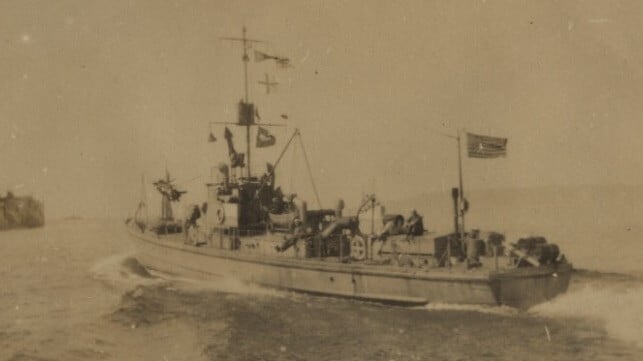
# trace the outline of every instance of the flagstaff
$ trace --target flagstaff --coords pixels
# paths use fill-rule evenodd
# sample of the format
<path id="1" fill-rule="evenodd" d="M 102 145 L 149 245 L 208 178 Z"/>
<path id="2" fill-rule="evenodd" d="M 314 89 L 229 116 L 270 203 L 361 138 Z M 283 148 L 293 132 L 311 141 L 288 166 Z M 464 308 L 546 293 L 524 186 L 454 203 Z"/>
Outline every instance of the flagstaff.
<path id="1" fill-rule="evenodd" d="M 458 130 L 457 136 L 458 158 L 459 184 L 459 200 L 458 205 L 459 207 L 458 212 L 460 216 L 461 222 L 459 228 L 460 239 L 463 240 L 465 231 L 465 212 L 466 210 L 464 206 L 465 204 L 463 188 L 463 171 L 462 167 L 461 144 L 461 133 L 459 129 Z"/>

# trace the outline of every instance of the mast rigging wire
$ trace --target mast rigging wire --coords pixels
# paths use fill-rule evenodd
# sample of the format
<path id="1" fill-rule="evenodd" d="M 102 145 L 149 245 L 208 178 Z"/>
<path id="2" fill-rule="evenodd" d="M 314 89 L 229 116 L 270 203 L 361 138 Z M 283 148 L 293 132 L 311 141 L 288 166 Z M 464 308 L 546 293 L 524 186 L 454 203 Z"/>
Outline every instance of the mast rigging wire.
<path id="1" fill-rule="evenodd" d="M 317 202 L 319 208 L 322 209 L 322 207 L 320 199 L 314 179 L 312 173 L 311 169 L 305 149 L 302 138 L 301 133 L 298 132 L 298 137 L 304 158 L 305 162 L 311 182 L 313 189 Z"/>

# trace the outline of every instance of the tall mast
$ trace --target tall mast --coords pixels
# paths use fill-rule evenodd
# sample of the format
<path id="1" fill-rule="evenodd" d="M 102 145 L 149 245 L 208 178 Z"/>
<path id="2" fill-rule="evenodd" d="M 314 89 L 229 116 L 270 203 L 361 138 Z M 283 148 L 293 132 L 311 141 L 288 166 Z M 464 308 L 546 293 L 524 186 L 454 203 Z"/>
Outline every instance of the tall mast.
<path id="1" fill-rule="evenodd" d="M 457 200 L 454 192 L 453 194 L 456 209 L 455 212 L 455 226 L 457 227 L 456 232 L 459 233 L 460 238 L 463 239 L 464 235 L 465 224 L 464 215 L 464 207 L 466 203 L 464 199 L 463 182 L 463 177 L 461 143 L 461 131 L 459 128 L 457 131 L 457 135 L 455 136 L 449 134 L 439 133 L 441 135 L 456 140 L 457 144 L 458 158 L 458 169 L 459 185 L 457 190 L 458 194 Z M 455 187 L 453 191 L 456 191 Z"/>
<path id="2" fill-rule="evenodd" d="M 460 232 L 460 238 L 463 239 L 465 230 L 464 200 L 463 183 L 462 159 L 461 150 L 461 133 L 458 128 L 457 142 L 458 150 L 458 160 L 459 182 L 459 197 L 458 208 L 459 206 L 458 212 L 460 215 L 461 220 L 459 234 Z"/>
<path id="3" fill-rule="evenodd" d="M 259 43 L 263 41 L 252 39 L 247 38 L 247 31 L 245 26 L 243 26 L 242 31 L 242 38 L 230 37 L 221 37 L 221 39 L 226 40 L 236 41 L 242 43 L 243 51 L 243 55 L 242 59 L 244 66 L 244 98 L 243 100 L 245 104 L 249 104 L 248 79 L 248 61 L 249 63 L 248 49 L 252 43 Z M 249 120 L 245 123 L 246 129 L 246 137 L 247 145 L 246 149 L 247 161 L 247 174 L 249 178 L 251 175 L 251 157 L 250 134 L 251 121 Z"/>
<path id="4" fill-rule="evenodd" d="M 166 194 L 162 194 L 162 213 L 161 218 L 165 220 L 172 220 L 173 218 L 170 196 Z M 166 167 L 166 173 L 165 182 L 170 185 L 170 177 L 169 172 Z"/>
<path id="5" fill-rule="evenodd" d="M 244 102 L 249 104 L 248 87 L 248 67 L 249 57 L 247 53 L 248 45 L 248 40 L 246 36 L 247 29 L 244 25 L 242 31 L 243 52 L 244 74 L 244 95 L 245 93 Z M 247 175 L 249 179 L 251 176 L 251 157 L 250 134 L 250 121 L 246 125 L 246 137 L 247 171 Z"/>
<path id="6" fill-rule="evenodd" d="M 240 42 L 243 47 L 243 54 L 242 58 L 244 69 L 244 97 L 242 103 L 238 121 L 236 123 L 222 122 L 210 122 L 210 124 L 226 124 L 246 127 L 246 156 L 247 178 L 251 177 L 251 139 L 250 135 L 252 126 L 256 125 L 254 118 L 256 111 L 253 104 L 250 103 L 249 96 L 248 65 L 249 60 L 248 49 L 255 43 L 262 43 L 265 41 L 247 38 L 247 30 L 244 25 L 242 28 L 242 37 L 220 37 L 220 39 Z M 289 59 L 281 57 L 263 55 L 265 59 L 272 59 L 276 61 L 280 64 L 288 65 Z M 284 126 L 281 124 L 276 124 L 262 123 L 262 126 Z M 266 79 L 267 87 L 273 85 Z"/>
<path id="7" fill-rule="evenodd" d="M 135 221 L 142 221 L 147 224 L 149 221 L 149 216 L 147 204 L 147 196 L 145 184 L 145 177 L 143 173 L 141 176 L 141 198 L 134 216 Z M 144 221 L 139 218 L 144 209 Z"/>
<path id="8" fill-rule="evenodd" d="M 248 40 L 246 36 L 247 31 L 245 26 L 243 26 L 242 31 L 243 54 L 243 58 L 242 59 L 244 63 L 244 81 L 245 81 L 244 85 L 245 95 L 244 100 L 246 103 L 249 101 L 248 90 L 248 67 L 249 57 L 247 53 L 248 44 Z"/>

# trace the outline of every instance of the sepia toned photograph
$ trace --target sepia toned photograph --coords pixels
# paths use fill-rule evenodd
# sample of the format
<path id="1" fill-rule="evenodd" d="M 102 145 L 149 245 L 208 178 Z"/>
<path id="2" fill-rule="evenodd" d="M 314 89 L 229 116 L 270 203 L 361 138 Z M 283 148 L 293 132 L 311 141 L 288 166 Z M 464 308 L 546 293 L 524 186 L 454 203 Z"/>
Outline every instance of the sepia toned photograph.
<path id="1" fill-rule="evenodd" d="M 563 1 L 489 0 L 452 1 L 226 0 L 1 0 L 0 11 L 0 361 L 157 360 L 161 361 L 334 360 L 367 361 L 570 360 L 631 361 L 643 359 L 643 155 L 643 41 L 643 2 L 632 1 L 568 0 Z"/>

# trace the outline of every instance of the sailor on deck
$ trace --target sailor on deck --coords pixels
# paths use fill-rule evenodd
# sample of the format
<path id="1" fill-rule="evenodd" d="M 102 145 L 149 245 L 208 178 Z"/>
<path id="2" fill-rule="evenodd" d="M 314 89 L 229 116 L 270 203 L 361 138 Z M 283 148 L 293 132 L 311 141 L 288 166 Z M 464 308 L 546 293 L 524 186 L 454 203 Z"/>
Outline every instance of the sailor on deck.
<path id="1" fill-rule="evenodd" d="M 186 244 L 191 244 L 198 245 L 197 234 L 197 230 L 199 226 L 198 221 L 201 217 L 201 211 L 197 205 L 194 205 L 190 218 L 186 222 L 185 226 L 186 238 Z M 208 208 L 204 205 L 204 211 Z"/>
<path id="2" fill-rule="evenodd" d="M 407 231 L 407 234 L 412 235 L 422 235 L 424 232 L 423 217 L 419 215 L 415 209 L 413 209 L 410 216 L 406 222 L 405 227 Z"/>

